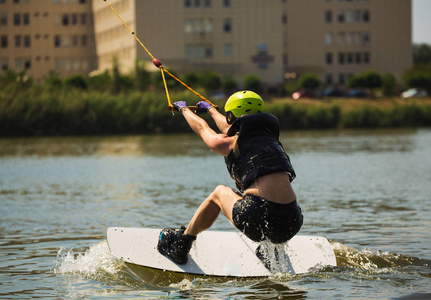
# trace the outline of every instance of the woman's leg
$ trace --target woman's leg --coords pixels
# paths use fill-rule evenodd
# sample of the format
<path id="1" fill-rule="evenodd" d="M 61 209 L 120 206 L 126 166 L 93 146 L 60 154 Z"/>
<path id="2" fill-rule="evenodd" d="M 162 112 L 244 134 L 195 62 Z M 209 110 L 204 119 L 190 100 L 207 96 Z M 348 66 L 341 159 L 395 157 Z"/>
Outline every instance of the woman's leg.
<path id="1" fill-rule="evenodd" d="M 242 198 L 235 191 L 228 187 L 220 185 L 204 200 L 195 213 L 188 226 L 184 233 L 189 235 L 196 236 L 201 232 L 210 228 L 217 218 L 221 210 L 226 217 L 233 225 L 232 216 L 232 212 L 233 206 L 237 200 Z"/>

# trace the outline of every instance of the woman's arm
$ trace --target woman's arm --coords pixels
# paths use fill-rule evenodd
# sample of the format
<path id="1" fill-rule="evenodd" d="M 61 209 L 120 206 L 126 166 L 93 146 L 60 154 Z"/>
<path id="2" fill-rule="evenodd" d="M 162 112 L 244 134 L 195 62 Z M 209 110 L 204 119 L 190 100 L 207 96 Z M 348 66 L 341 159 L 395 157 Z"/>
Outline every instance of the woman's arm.
<path id="1" fill-rule="evenodd" d="M 217 134 L 208 124 L 205 120 L 201 118 L 191 111 L 188 107 L 181 108 L 181 112 L 184 117 L 193 131 L 199 136 L 203 139 L 204 143 L 213 151 L 222 155 L 225 157 L 231 152 L 233 146 L 234 138 L 232 137 L 228 137 L 225 133 L 221 134 Z M 223 126 L 219 115 L 223 116 L 215 109 L 210 109 L 208 113 L 213 117 L 219 128 L 222 131 Z M 221 123 L 222 128 L 221 129 L 218 123 Z M 213 116 L 214 113 L 215 119 Z M 226 124 L 227 125 L 226 121 L 224 121 Z"/>
<path id="2" fill-rule="evenodd" d="M 212 117 L 220 131 L 226 135 L 231 125 L 228 124 L 226 120 L 226 117 L 213 107 L 213 108 L 208 109 L 208 114 Z"/>

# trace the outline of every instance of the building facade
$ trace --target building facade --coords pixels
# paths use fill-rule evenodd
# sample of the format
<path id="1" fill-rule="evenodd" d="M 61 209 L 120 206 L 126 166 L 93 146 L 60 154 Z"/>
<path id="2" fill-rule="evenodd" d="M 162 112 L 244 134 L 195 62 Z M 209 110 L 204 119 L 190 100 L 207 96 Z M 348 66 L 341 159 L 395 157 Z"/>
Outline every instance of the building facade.
<path id="1" fill-rule="evenodd" d="M 285 32 L 287 33 L 287 44 L 285 49 L 288 61 L 286 71 L 300 73 L 313 72 L 319 74 L 323 82 L 329 85 L 337 85 L 344 86 L 349 76 L 362 73 L 369 70 L 374 70 L 381 74 L 392 73 L 401 83 L 403 73 L 413 65 L 411 25 L 411 0 L 289 0 L 286 1 L 288 13 Z"/>
<path id="2" fill-rule="evenodd" d="M 78 73 L 86 74 L 97 68 L 97 62 L 91 0 L 0 0 L 0 61 L 2 70 L 9 68 L 18 72 L 27 69 L 27 75 L 33 77 L 38 83 L 51 71 L 55 71 L 63 77 Z"/>
<path id="3" fill-rule="evenodd" d="M 403 73 L 412 66 L 411 7 L 411 0 L 171 0 L 107 0 L 118 14 L 154 56 L 162 61 L 163 65 L 181 75 L 189 71 L 214 70 L 225 76 L 230 76 L 241 82 L 246 75 L 253 74 L 259 76 L 268 87 L 276 87 L 291 79 L 306 73 L 316 73 L 326 85 L 344 86 L 349 76 L 373 70 L 382 74 L 392 73 L 400 83 Z M 8 0 L 0 0 L 0 27 L 1 43 L 0 54 L 2 66 L 18 69 L 28 68 L 28 75 L 44 74 L 49 70 L 56 70 L 64 76 L 74 73 L 89 74 L 111 69 L 115 56 L 122 71 L 129 72 L 133 70 L 137 58 L 148 61 L 150 70 L 158 71 L 151 63 L 151 58 L 103 0 L 37 0 Z"/>

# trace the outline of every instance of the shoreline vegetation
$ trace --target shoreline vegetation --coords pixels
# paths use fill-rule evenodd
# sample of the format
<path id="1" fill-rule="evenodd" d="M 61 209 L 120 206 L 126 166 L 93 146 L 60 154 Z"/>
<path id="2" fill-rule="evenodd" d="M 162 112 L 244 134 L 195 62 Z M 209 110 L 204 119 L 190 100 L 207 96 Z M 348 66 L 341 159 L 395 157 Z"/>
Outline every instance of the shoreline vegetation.
<path id="1" fill-rule="evenodd" d="M 117 95 L 106 92 L 71 90 L 61 90 L 48 92 L 36 89 L 20 92 L 0 93 L 0 137 L 84 135 L 150 134 L 186 132 L 190 130 L 186 123 L 178 118 L 180 114 L 167 111 L 167 101 L 165 93 L 143 92 L 122 93 Z M 431 126 L 431 98 L 412 99 L 390 98 L 360 99 L 340 98 L 292 100 L 288 97 L 265 100 L 265 111 L 274 114 L 280 119 L 280 130 L 325 129 L 384 128 L 415 128 Z M 188 92 L 170 94 L 172 102 L 185 99 L 190 106 L 201 100 Z M 223 112 L 225 100 L 210 100 Z"/>

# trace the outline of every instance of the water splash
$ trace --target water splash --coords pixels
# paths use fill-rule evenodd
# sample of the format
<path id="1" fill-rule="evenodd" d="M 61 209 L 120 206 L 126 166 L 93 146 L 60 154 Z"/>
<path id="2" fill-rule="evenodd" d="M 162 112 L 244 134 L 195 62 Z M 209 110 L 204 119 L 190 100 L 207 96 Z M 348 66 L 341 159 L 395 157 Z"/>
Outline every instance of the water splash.
<path id="1" fill-rule="evenodd" d="M 58 250 L 57 257 L 55 263 L 54 273 L 60 275 L 73 275 L 110 284 L 111 285 L 119 285 L 141 288 L 147 286 L 129 270 L 125 264 L 112 256 L 107 242 L 106 240 L 93 245 L 83 253 L 75 253 L 73 249 L 68 249 L 62 248 Z"/>
<path id="2" fill-rule="evenodd" d="M 372 270 L 401 268 L 411 266 L 423 266 L 427 267 L 431 266 L 431 261 L 415 257 L 388 252 L 380 251 L 373 251 L 369 249 L 359 250 L 356 249 L 337 242 L 332 241 L 331 245 L 335 253 L 338 267 L 344 267 L 362 270 Z"/>

